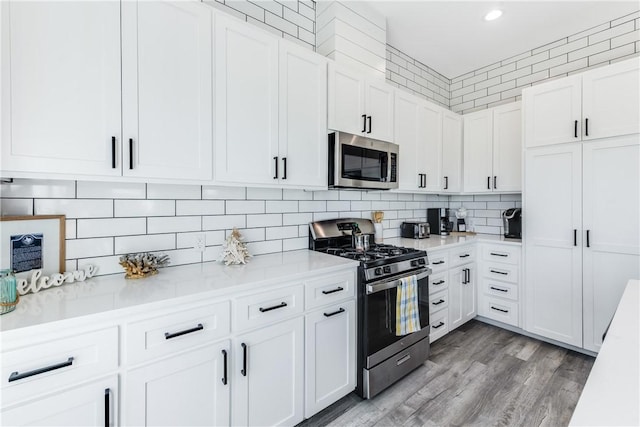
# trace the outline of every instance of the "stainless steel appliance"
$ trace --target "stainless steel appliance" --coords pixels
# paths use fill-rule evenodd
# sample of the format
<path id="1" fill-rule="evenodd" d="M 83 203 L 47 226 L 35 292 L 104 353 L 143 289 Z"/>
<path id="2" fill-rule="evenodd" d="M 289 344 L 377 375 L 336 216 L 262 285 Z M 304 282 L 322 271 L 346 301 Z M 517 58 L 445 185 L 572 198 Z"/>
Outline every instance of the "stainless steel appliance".
<path id="1" fill-rule="evenodd" d="M 514 238 L 521 239 L 522 223 L 521 208 L 511 208 L 503 211 L 502 215 L 504 228 L 504 238 Z"/>
<path id="2" fill-rule="evenodd" d="M 357 233 L 372 235 L 374 231 L 373 224 L 370 220 L 357 218 L 320 221 L 310 223 L 309 245 L 310 249 L 338 256 L 359 260 L 357 292 L 358 296 L 357 393 L 364 398 L 371 398 L 408 373 L 422 364 L 429 357 L 429 300 L 428 279 L 431 272 L 426 252 L 410 248 L 406 248 L 389 245 L 371 245 L 368 251 L 357 251 L 353 246 L 352 234 Z M 396 297 L 402 279 L 413 275 L 417 278 L 417 296 L 420 330 L 403 336 L 396 336 Z"/>
<path id="3" fill-rule="evenodd" d="M 453 229 L 453 223 L 449 217 L 449 208 L 427 208 L 427 221 L 430 226 L 431 232 L 435 234 L 446 235 L 450 234 Z"/>
<path id="4" fill-rule="evenodd" d="M 429 223 L 423 222 L 403 222 L 400 227 L 401 237 L 408 238 L 419 239 L 428 238 L 430 234 L 430 228 Z"/>
<path id="5" fill-rule="evenodd" d="M 385 189 L 398 188 L 398 179 L 397 170 L 399 154 L 399 145 L 341 132 L 335 132 L 328 135 L 328 186 L 334 188 Z"/>

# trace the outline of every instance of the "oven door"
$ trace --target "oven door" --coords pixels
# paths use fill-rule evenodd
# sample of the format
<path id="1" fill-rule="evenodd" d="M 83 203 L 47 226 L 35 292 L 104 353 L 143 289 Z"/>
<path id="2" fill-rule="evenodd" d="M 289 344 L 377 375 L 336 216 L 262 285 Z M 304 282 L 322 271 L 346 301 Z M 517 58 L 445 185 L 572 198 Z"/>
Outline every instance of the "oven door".
<path id="1" fill-rule="evenodd" d="M 365 138 L 354 135 L 339 133 L 336 148 L 334 154 L 334 164 L 333 171 L 334 175 L 333 185 L 339 187 L 386 189 L 398 188 L 397 176 L 398 146 L 394 144 Z"/>
<path id="2" fill-rule="evenodd" d="M 364 367 L 369 369 L 413 344 L 429 336 L 429 301 L 428 278 L 431 271 L 428 267 L 398 276 L 383 281 L 370 283 L 365 285 L 364 306 L 364 325 L 363 355 L 365 359 Z M 417 278 L 418 304 L 420 331 L 401 336 L 396 336 L 396 306 L 398 287 L 401 283 L 401 278 L 416 274 Z"/>

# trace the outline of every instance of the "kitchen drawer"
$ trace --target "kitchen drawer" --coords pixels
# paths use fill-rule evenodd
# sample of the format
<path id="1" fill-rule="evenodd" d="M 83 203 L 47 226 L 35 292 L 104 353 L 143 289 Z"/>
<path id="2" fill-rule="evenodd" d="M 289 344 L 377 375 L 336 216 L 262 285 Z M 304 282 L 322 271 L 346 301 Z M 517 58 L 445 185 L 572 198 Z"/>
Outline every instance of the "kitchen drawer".
<path id="1" fill-rule="evenodd" d="M 91 332 L 79 334 L 51 341 L 39 343 L 15 350 L 2 353 L 1 371 L 2 375 L 2 397 L 1 406 L 4 407 L 9 404 L 27 399 L 81 382 L 91 378 L 118 370 L 118 326 L 108 328 Z"/>
<path id="2" fill-rule="evenodd" d="M 430 314 L 432 314 L 448 307 L 448 289 L 440 292 L 430 295 Z"/>
<path id="3" fill-rule="evenodd" d="M 519 283 L 519 271 L 518 267 L 511 265 L 506 264 L 490 263 L 483 263 L 483 272 L 482 270 L 483 277 L 514 283 Z"/>
<path id="4" fill-rule="evenodd" d="M 479 315 L 498 321 L 518 327 L 518 303 L 514 301 L 510 301 L 483 295 L 481 299 L 481 304 L 479 308 Z"/>
<path id="5" fill-rule="evenodd" d="M 449 332 L 448 315 L 448 309 L 444 309 L 431 316 L 430 321 L 430 343 L 431 343 L 445 335 Z"/>
<path id="6" fill-rule="evenodd" d="M 181 309 L 140 321 L 127 324 L 125 339 L 126 345 L 126 363 L 132 365 L 181 351 L 202 344 L 226 337 L 230 334 L 230 305 L 229 300 L 195 307 L 187 306 Z"/>
<path id="7" fill-rule="evenodd" d="M 355 297 L 355 285 L 356 279 L 354 271 L 346 271 L 338 274 L 307 281 L 305 285 L 305 305 L 307 310 L 346 299 Z"/>
<path id="8" fill-rule="evenodd" d="M 521 254 L 521 248 L 517 246 L 507 245 L 499 245 L 481 244 L 482 258 L 487 261 L 492 261 L 511 264 L 519 266 Z"/>
<path id="9" fill-rule="evenodd" d="M 495 280 L 487 278 L 482 278 L 481 281 L 482 285 L 482 289 L 480 291 L 487 295 L 511 300 L 516 301 L 518 300 L 518 286 L 514 284 Z"/>
<path id="10" fill-rule="evenodd" d="M 475 261 L 476 257 L 476 249 L 475 245 L 468 245 L 463 247 L 451 250 L 450 253 L 450 267 L 453 267 Z"/>
<path id="11" fill-rule="evenodd" d="M 429 265 L 431 268 L 433 273 L 435 273 L 447 270 L 449 266 L 449 256 L 448 252 L 444 251 L 440 251 L 436 252 L 428 252 L 428 257 Z"/>
<path id="12" fill-rule="evenodd" d="M 296 285 L 273 290 L 268 292 L 250 295 L 236 299 L 234 306 L 234 320 L 233 331 L 239 331 L 259 327 L 284 319 L 296 314 L 302 314 L 304 310 L 303 305 L 303 300 L 304 290 L 302 285 Z"/>
<path id="13" fill-rule="evenodd" d="M 429 293 L 432 294 L 439 292 L 448 288 L 448 281 L 449 275 L 448 271 L 444 271 L 436 274 L 431 274 L 429 277 Z"/>

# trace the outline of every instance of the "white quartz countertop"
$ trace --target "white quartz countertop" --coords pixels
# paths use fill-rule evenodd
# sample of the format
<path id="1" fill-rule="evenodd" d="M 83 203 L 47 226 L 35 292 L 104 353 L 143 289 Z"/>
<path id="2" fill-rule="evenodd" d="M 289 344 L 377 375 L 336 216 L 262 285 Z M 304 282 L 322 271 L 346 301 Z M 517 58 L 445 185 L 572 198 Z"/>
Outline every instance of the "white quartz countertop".
<path id="1" fill-rule="evenodd" d="M 621 299 L 603 344 L 594 364 L 570 422 L 570 426 L 640 426 L 640 280 L 630 280 Z"/>
<path id="2" fill-rule="evenodd" d="M 340 268 L 356 267 L 359 262 L 308 250 L 300 250 L 273 254 L 255 256 L 245 265 L 226 266 L 218 262 L 164 268 L 156 275 L 144 279 L 126 280 L 122 274 L 95 277 L 85 281 L 69 284 L 22 296 L 15 311 L 0 316 L 0 329 L 4 334 L 23 328 L 96 314 L 111 315 L 114 310 L 124 310 L 145 304 L 153 304 L 153 308 L 169 307 L 177 302 L 176 298 L 181 296 L 180 302 L 188 303 L 206 298 L 230 295 L 246 291 L 257 291 L 267 286 L 297 280 L 311 274 L 328 274 Z"/>
<path id="3" fill-rule="evenodd" d="M 453 233 L 447 236 L 433 235 L 424 239 L 396 238 L 385 238 L 383 243 L 414 248 L 425 251 L 440 249 L 447 249 L 458 246 L 475 242 L 480 242 L 499 243 L 520 246 L 522 245 L 521 240 L 517 239 L 507 239 L 502 235 L 480 234 L 469 234 Z"/>

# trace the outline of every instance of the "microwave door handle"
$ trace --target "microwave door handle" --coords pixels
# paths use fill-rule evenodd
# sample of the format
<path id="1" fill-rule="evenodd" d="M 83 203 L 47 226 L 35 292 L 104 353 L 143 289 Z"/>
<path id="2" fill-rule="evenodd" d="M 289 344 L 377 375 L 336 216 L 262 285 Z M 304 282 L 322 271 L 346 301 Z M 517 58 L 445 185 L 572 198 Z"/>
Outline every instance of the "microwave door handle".
<path id="1" fill-rule="evenodd" d="M 389 289 L 395 288 L 401 284 L 401 279 L 389 281 L 382 281 L 376 282 L 372 284 L 367 285 L 366 290 L 366 294 L 371 294 L 375 293 Z M 429 276 L 431 272 L 431 269 L 424 269 L 421 273 L 417 274 L 417 280 L 423 279 Z"/>

